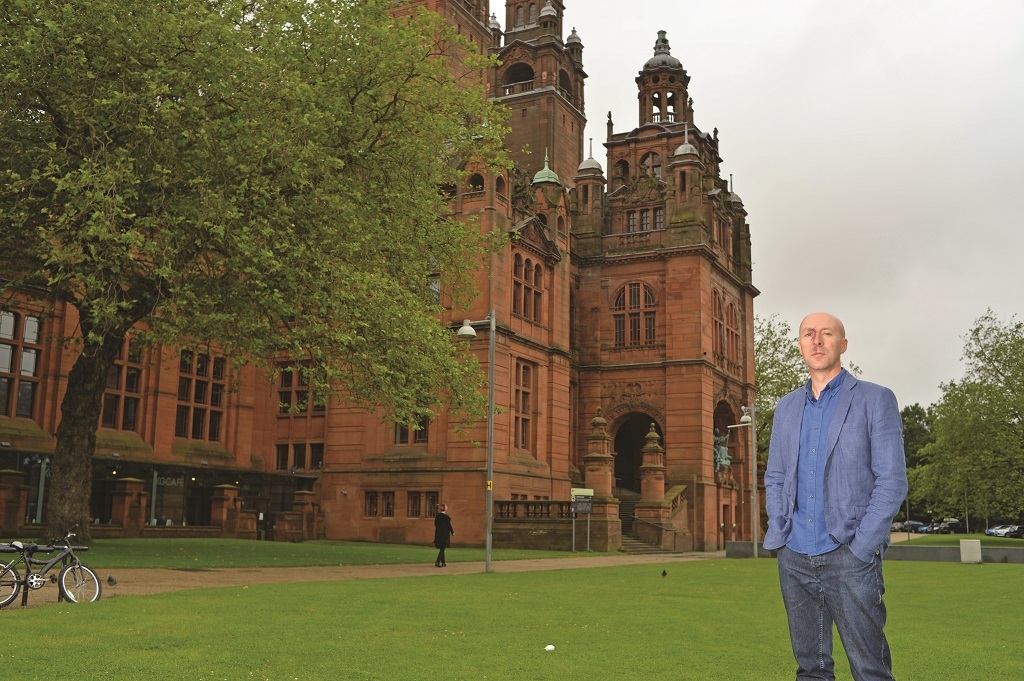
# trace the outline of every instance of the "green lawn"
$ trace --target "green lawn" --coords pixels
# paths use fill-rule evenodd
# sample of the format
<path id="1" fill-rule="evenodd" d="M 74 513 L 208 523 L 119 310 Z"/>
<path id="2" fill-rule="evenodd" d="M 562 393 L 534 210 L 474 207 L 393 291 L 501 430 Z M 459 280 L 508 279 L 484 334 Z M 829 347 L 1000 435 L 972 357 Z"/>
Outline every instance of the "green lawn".
<path id="1" fill-rule="evenodd" d="M 287 567 L 427 563 L 434 561 L 438 550 L 428 546 L 380 544 L 367 542 L 313 541 L 298 543 L 270 542 L 230 539 L 183 538 L 179 539 L 105 539 L 92 542 L 90 550 L 80 556 L 83 562 L 102 570 L 121 568 L 165 568 L 182 569 L 248 567 Z M 529 558 L 557 558 L 603 554 L 521 550 L 517 549 L 493 549 L 492 560 L 515 560 Z M 449 562 L 484 561 L 484 548 L 456 548 L 448 549 L 445 558 Z"/>
<path id="2" fill-rule="evenodd" d="M 1024 549 L 1024 539 L 988 536 L 981 533 L 973 534 L 923 535 L 906 542 L 899 542 L 902 544 L 928 546 L 959 546 L 960 539 L 970 539 L 981 540 L 982 548 L 1001 548 L 1014 547 Z M 901 533 L 893 533 L 897 535 Z"/>
<path id="3" fill-rule="evenodd" d="M 233 679 L 458 679 L 586 680 L 605 679 L 792 680 L 794 671 L 773 560 L 724 560 L 524 573 L 498 573 L 234 587 L 148 596 L 106 598 L 94 604 L 0 610 L 6 636 L 0 655 L 6 678 Z M 1019 650 L 1022 565 L 894 562 L 885 565 L 890 635 L 897 679 L 905 680 L 1024 679 L 1024 659 Z M 837 660 L 840 680 L 851 678 L 841 652 Z"/>

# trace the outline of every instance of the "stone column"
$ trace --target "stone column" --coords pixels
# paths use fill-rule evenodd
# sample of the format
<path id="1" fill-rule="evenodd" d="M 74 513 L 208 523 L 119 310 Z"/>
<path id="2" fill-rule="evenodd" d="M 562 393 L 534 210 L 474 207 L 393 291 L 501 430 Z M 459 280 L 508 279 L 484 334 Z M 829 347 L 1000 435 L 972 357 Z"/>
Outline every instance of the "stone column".
<path id="1" fill-rule="evenodd" d="M 27 499 L 27 488 L 24 484 L 24 473 L 16 470 L 6 469 L 0 471 L 0 532 L 6 536 L 17 535 L 26 511 Z"/>
<path id="2" fill-rule="evenodd" d="M 594 490 L 595 500 L 607 499 L 612 497 L 614 474 L 614 453 L 612 449 L 612 439 L 605 429 L 607 422 L 601 415 L 601 409 L 597 408 L 597 415 L 591 420 L 592 430 L 586 437 L 588 450 L 584 458 L 585 470 L 585 480 L 588 487 Z"/>
<path id="3" fill-rule="evenodd" d="M 141 536 L 145 513 L 145 498 L 149 497 L 143 490 L 145 482 L 140 479 L 128 477 L 117 479 L 112 495 L 111 523 L 122 527 L 122 537 L 136 537 Z"/>
<path id="4" fill-rule="evenodd" d="M 634 527 L 635 536 L 648 543 L 668 547 L 674 543 L 673 533 L 668 531 L 667 524 L 671 506 L 665 499 L 665 479 L 664 450 L 660 443 L 660 439 L 652 422 L 649 432 L 645 437 L 646 442 L 642 449 L 641 482 L 641 499 L 633 510 L 637 520 Z"/>
<path id="5" fill-rule="evenodd" d="M 621 545 L 621 521 L 619 517 L 619 501 L 613 497 L 614 475 L 614 460 L 615 454 L 612 450 L 612 438 L 605 430 L 607 423 L 598 407 L 596 416 L 591 420 L 592 430 L 587 436 L 588 451 L 584 457 L 585 481 L 587 486 L 594 490 L 593 510 L 589 517 L 590 529 L 590 545 L 593 550 L 606 552 L 617 551 Z M 586 520 L 582 525 L 577 519 L 578 527 L 586 528 Z"/>
<path id="6" fill-rule="evenodd" d="M 239 489 L 236 485 L 222 484 L 214 487 L 215 493 L 211 500 L 211 526 L 220 527 L 229 536 L 234 536 L 235 528 L 231 526 L 238 522 L 232 523 L 229 517 L 236 507 Z"/>
<path id="7" fill-rule="evenodd" d="M 655 429 L 656 424 L 652 423 L 649 431 L 645 438 L 646 442 L 642 449 L 641 482 L 641 497 L 643 501 L 652 501 L 663 502 L 665 493 L 665 479 L 664 450 L 660 444 L 660 438 Z"/>
<path id="8" fill-rule="evenodd" d="M 315 539 L 315 509 L 314 504 L 316 496 L 315 492 L 299 490 L 295 492 L 292 504 L 292 511 L 300 513 L 301 527 L 300 531 L 302 540 Z"/>

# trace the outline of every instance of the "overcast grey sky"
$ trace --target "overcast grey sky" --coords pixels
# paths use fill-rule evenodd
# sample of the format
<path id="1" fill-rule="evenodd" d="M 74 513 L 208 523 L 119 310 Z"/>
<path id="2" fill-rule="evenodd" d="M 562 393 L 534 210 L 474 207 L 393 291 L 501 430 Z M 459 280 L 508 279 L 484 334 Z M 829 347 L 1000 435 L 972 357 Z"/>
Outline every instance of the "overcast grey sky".
<path id="1" fill-rule="evenodd" d="M 1003 319 L 1024 314 L 1021 275 L 1024 264 L 1024 222 L 1019 211 L 1024 190 L 1024 6 L 1021 0 L 691 0 L 565 0 L 565 34 L 575 27 L 585 46 L 587 133 L 605 170 L 606 115 L 611 110 L 616 133 L 638 125 L 635 77 L 652 53 L 658 30 L 666 30 L 673 54 L 688 71 L 697 127 L 706 131 L 719 128 L 722 175 L 734 174 L 734 188 L 744 201 L 752 231 L 756 315 L 777 314 L 796 329 L 804 313 L 825 308 L 844 320 L 850 345 L 846 357 L 861 367 L 864 379 L 889 385 L 903 405 L 938 401 L 942 382 L 962 377 L 962 337 L 989 306 Z M 504 28 L 503 2 L 491 2 Z"/>

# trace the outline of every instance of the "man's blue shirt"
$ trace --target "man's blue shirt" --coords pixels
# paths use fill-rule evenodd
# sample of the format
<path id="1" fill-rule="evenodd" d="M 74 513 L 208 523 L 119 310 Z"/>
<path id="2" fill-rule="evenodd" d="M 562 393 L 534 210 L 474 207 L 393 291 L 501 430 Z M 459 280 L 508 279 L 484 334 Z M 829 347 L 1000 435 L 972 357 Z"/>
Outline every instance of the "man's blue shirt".
<path id="1" fill-rule="evenodd" d="M 838 394 L 847 373 L 845 369 L 841 369 L 840 373 L 828 383 L 815 400 L 809 379 L 805 387 L 805 401 L 801 423 L 796 501 L 793 513 L 793 529 L 787 545 L 791 550 L 811 556 L 825 554 L 840 546 L 830 535 L 826 527 L 824 497 L 824 484 L 827 440 Z"/>

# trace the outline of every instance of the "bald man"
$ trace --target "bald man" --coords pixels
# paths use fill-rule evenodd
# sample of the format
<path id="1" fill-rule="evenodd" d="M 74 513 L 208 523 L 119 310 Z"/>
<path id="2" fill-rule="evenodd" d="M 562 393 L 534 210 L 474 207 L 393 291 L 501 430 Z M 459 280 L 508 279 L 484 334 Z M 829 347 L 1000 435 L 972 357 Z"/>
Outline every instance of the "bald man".
<path id="1" fill-rule="evenodd" d="M 832 626 L 835 622 L 856 681 L 893 679 L 890 650 L 884 633 L 886 611 L 883 601 L 882 556 L 888 545 L 890 525 L 908 490 L 900 411 L 892 390 L 855 378 L 842 367 L 841 357 L 848 347 L 844 324 L 834 315 L 820 311 L 806 316 L 799 326 L 799 349 L 811 377 L 805 385 L 784 397 L 776 406 L 765 483 L 769 525 L 763 542 L 766 549 L 778 549 L 778 564 L 782 594 L 787 613 L 793 652 L 798 664 L 796 679 L 834 680 Z"/>

